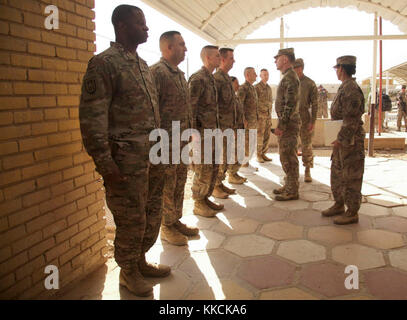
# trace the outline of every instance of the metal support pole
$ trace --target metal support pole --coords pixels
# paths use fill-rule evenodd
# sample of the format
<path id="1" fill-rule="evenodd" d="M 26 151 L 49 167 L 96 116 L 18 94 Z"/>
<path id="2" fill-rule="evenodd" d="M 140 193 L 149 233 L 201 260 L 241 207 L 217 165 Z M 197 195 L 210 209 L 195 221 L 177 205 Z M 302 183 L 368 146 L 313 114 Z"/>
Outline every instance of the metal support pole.
<path id="1" fill-rule="evenodd" d="M 382 130 L 382 103 L 383 105 L 382 96 L 382 92 L 383 88 L 382 83 L 383 74 L 382 63 L 383 58 L 382 53 L 382 48 L 383 44 L 381 39 L 379 43 L 380 57 L 380 78 L 379 76 L 380 82 L 379 96 L 378 123 L 378 130 L 379 136 L 381 136 Z M 382 34 L 382 17 L 380 17 L 379 20 L 379 32 L 381 36 Z"/>
<path id="2" fill-rule="evenodd" d="M 389 74 L 387 70 L 386 72 L 386 93 L 388 96 L 389 92 Z"/>
<path id="3" fill-rule="evenodd" d="M 373 71 L 372 80 L 371 95 L 370 118 L 370 129 L 369 133 L 368 152 L 369 157 L 374 157 L 374 142 L 375 124 L 374 119 L 375 121 L 375 116 L 376 94 L 376 90 L 377 68 L 377 40 L 373 40 Z M 374 17 L 374 35 L 377 36 L 378 30 L 377 11 Z"/>
<path id="4" fill-rule="evenodd" d="M 284 19 L 285 18 L 281 17 L 280 28 L 280 49 L 283 49 L 284 47 Z"/>

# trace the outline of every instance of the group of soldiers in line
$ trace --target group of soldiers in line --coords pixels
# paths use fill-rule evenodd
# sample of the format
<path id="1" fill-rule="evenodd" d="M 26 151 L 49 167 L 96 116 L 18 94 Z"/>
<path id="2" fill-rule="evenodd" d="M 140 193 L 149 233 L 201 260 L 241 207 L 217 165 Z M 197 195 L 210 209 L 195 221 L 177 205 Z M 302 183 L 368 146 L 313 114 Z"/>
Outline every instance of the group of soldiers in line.
<path id="1" fill-rule="evenodd" d="M 253 86 L 257 76 L 254 68 L 245 68 L 245 84 L 239 86 L 237 80 L 228 75 L 235 61 L 232 49 L 206 45 L 201 52 L 203 67 L 191 76 L 188 83 L 178 65 L 184 60 L 187 49 L 181 34 L 175 31 L 166 32 L 159 38 L 162 57 L 159 62 L 150 67 L 137 54 L 138 45 L 147 41 L 148 29 L 142 10 L 134 6 L 120 5 L 113 12 L 112 19 L 117 41 L 111 43 L 111 47 L 90 60 L 83 81 L 80 108 L 80 125 L 85 148 L 94 160 L 98 172 L 103 176 L 107 204 L 113 215 L 116 226 L 115 259 L 120 268 L 120 284 L 138 296 L 149 296 L 153 288 L 144 277 L 165 277 L 171 273 L 170 267 L 147 262 L 145 255 L 155 242 L 161 229 L 161 238 L 175 245 L 186 245 L 189 237 L 199 234 L 198 228 L 187 226 L 180 221 L 183 209 L 184 191 L 188 169 L 186 164 L 153 165 L 149 160 L 149 152 L 154 143 L 149 140 L 150 131 L 159 128 L 166 129 L 171 138 L 172 121 L 180 121 L 181 130 L 194 127 L 202 135 L 191 139 L 204 139 L 203 129 L 258 129 L 257 158 L 258 162 L 271 161 L 266 155 L 271 127 L 272 96 L 271 89 L 267 84 L 268 70 L 261 70 L 261 83 Z M 283 201 L 299 199 L 299 164 L 297 152 L 299 136 L 301 140 L 306 181 L 312 181 L 310 174 L 313 162 L 311 141 L 318 109 L 318 90 L 314 82 L 303 74 L 304 62 L 300 59 L 295 60 L 294 49 L 280 49 L 275 58 L 276 67 L 284 74 L 278 86 L 275 102 L 278 124 L 273 133 L 278 137 L 280 158 L 285 175 L 284 186 L 274 190 L 277 200 Z M 339 79 L 343 82 L 334 101 L 331 113 L 334 120 L 343 120 L 344 125 L 335 142 L 332 160 L 331 183 L 336 205 L 321 213 L 325 216 L 341 215 L 334 220 L 339 224 L 356 223 L 361 199 L 360 191 L 364 165 L 363 132 L 360 119 L 364 104 L 363 95 L 356 83 L 349 75 L 357 64 L 355 56 L 338 57 L 336 68 Z M 243 184 L 247 179 L 238 174 L 241 163 L 227 164 L 225 151 L 222 164 L 210 163 L 195 164 L 192 191 L 194 203 L 194 214 L 212 218 L 223 208 L 223 204 L 212 201 L 208 197 L 225 198 L 237 191 L 223 184 L 227 176 L 231 184 Z M 249 138 L 247 134 L 245 143 L 247 153 Z M 211 159 L 215 159 L 215 147 Z"/>

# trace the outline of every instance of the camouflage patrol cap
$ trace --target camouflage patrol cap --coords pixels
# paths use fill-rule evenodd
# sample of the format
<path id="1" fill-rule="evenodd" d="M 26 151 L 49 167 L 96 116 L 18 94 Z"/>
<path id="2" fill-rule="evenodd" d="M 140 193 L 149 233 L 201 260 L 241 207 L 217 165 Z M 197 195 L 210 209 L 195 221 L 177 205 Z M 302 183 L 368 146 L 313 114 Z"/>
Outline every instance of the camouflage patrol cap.
<path id="1" fill-rule="evenodd" d="M 295 57 L 294 48 L 284 48 L 286 49 L 281 49 L 279 50 L 277 55 L 273 57 L 276 58 L 282 55 L 291 56 L 292 56 L 295 61 Z"/>
<path id="2" fill-rule="evenodd" d="M 298 68 L 300 67 L 304 68 L 304 62 L 302 58 L 297 58 L 299 59 L 296 59 L 293 65 L 294 68 Z"/>
<path id="3" fill-rule="evenodd" d="M 402 85 L 402 89 L 406 89 L 406 85 Z"/>
<path id="4" fill-rule="evenodd" d="M 348 55 L 349 56 L 342 56 L 338 58 L 337 59 L 337 64 L 333 68 L 338 67 L 342 65 L 351 65 L 356 66 L 356 58 L 357 57 Z"/>

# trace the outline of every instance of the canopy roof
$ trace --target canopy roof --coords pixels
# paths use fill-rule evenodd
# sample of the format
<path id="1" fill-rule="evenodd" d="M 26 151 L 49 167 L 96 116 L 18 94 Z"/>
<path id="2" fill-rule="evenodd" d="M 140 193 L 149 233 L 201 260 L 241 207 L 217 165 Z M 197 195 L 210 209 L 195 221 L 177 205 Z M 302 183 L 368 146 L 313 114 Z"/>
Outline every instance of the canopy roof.
<path id="1" fill-rule="evenodd" d="M 405 62 L 397 66 L 391 68 L 385 71 L 386 72 L 388 72 L 395 80 L 401 84 L 407 84 L 407 62 Z"/>
<path id="2" fill-rule="evenodd" d="M 235 40 L 244 39 L 255 30 L 270 21 L 283 16 L 292 12 L 313 7 L 339 7 L 343 8 L 350 7 L 369 13 L 378 13 L 378 15 L 398 26 L 401 31 L 407 34 L 407 0 L 141 0 L 166 15 L 213 44 L 223 43 L 227 40 Z"/>

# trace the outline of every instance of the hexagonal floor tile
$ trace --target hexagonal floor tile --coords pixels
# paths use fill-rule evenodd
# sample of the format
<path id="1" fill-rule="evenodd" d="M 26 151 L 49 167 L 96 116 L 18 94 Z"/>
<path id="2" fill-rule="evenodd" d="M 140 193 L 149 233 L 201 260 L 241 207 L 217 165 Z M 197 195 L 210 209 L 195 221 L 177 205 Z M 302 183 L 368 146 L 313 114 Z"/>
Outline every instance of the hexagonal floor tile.
<path id="1" fill-rule="evenodd" d="M 199 236 L 195 237 L 189 239 L 188 243 L 188 247 L 189 251 L 200 251 L 219 248 L 225 239 L 225 236 L 219 234 L 215 232 L 206 230 L 202 230 L 199 232 Z"/>
<path id="2" fill-rule="evenodd" d="M 283 221 L 281 222 L 276 222 L 264 225 L 259 232 L 262 234 L 276 240 L 284 240 L 297 239 L 302 238 L 303 232 L 303 227 L 299 226 Z"/>
<path id="3" fill-rule="evenodd" d="M 191 284 L 192 284 L 181 272 L 177 271 L 172 271 L 171 275 L 167 277 L 154 281 L 158 283 L 154 288 L 154 298 L 158 300 L 177 300 L 181 299 L 188 289 Z"/>
<path id="4" fill-rule="evenodd" d="M 304 192 L 300 193 L 300 198 L 304 200 L 312 202 L 325 201 L 329 200 L 329 195 L 325 193 L 322 193 L 314 191 L 306 191 L 308 192 Z"/>
<path id="5" fill-rule="evenodd" d="M 311 210 L 310 209 L 306 210 L 297 210 L 291 213 L 289 217 L 290 221 L 296 224 L 307 226 L 316 226 L 327 225 L 332 224 L 332 219 L 327 218 L 322 216 L 320 212 L 315 210 Z"/>
<path id="6" fill-rule="evenodd" d="M 231 280 L 220 280 L 218 281 L 213 281 L 208 284 L 206 281 L 199 282 L 187 296 L 186 299 L 189 300 L 248 300 L 253 299 L 253 294 L 248 290 L 244 288 L 237 283 Z"/>
<path id="7" fill-rule="evenodd" d="M 271 201 L 262 196 L 253 196 L 251 197 L 245 197 L 245 206 L 247 209 L 263 207 L 269 206 L 271 205 Z"/>
<path id="8" fill-rule="evenodd" d="M 400 216 L 406 218 L 407 218 L 407 206 L 401 206 L 403 207 L 398 207 L 392 208 L 393 211 L 395 215 Z"/>
<path id="9" fill-rule="evenodd" d="M 338 262 L 342 263 L 346 265 L 353 265 L 357 266 L 360 270 L 364 270 L 368 269 L 381 267 L 385 265 L 385 261 L 381 252 L 375 249 L 367 247 L 357 244 L 348 244 L 335 247 L 332 251 L 332 259 Z"/>
<path id="10" fill-rule="evenodd" d="M 326 257 L 326 249 L 322 246 L 306 240 L 295 240 L 293 241 L 283 242 L 279 247 L 277 253 L 280 256 L 300 264 L 305 263 L 316 261 L 324 260 Z"/>
<path id="11" fill-rule="evenodd" d="M 360 243 L 381 249 L 389 249 L 401 247 L 405 244 L 404 243 L 402 235 L 382 230 L 367 230 L 365 231 L 358 232 L 357 236 Z"/>
<path id="12" fill-rule="evenodd" d="M 209 229 L 215 224 L 219 221 L 215 218 L 208 218 L 200 216 L 194 215 L 187 215 L 189 216 L 184 216 L 181 218 L 181 222 L 194 227 L 197 227 L 202 230 Z"/>
<path id="13" fill-rule="evenodd" d="M 342 266 L 335 265 L 331 263 L 319 263 L 321 264 L 316 264 L 304 266 L 301 272 L 301 276 L 300 280 L 301 284 L 321 294 L 331 298 L 332 297 L 340 296 L 350 294 L 349 290 L 345 286 L 345 280 L 347 275 L 345 273 L 345 268 Z M 353 294 L 358 291 L 352 291 Z"/>
<path id="14" fill-rule="evenodd" d="M 296 288 L 288 288 L 286 289 L 276 290 L 264 292 L 260 294 L 260 300 L 318 300 L 318 298 L 300 289 Z"/>
<path id="15" fill-rule="evenodd" d="M 201 278 L 203 277 L 209 279 L 225 278 L 231 275 L 240 263 L 240 259 L 234 255 L 231 254 L 223 250 L 215 250 L 217 251 L 203 252 L 194 252 L 180 265 L 178 269 L 184 272 L 188 275 L 193 279 Z"/>
<path id="16" fill-rule="evenodd" d="M 366 286 L 369 292 L 376 297 L 382 300 L 407 300 L 407 292 L 406 288 L 407 280 L 407 274 L 397 271 L 393 269 L 385 269 L 383 270 L 373 270 L 365 273 L 364 277 L 365 279 Z"/>
<path id="17" fill-rule="evenodd" d="M 382 218 L 376 219 L 375 224 L 377 228 L 379 228 L 386 229 L 391 231 L 403 233 L 407 233 L 407 219 L 399 217 L 384 217 L 386 218 Z"/>
<path id="18" fill-rule="evenodd" d="M 328 201 L 324 201 L 314 202 L 312 205 L 312 209 L 319 211 L 322 211 L 327 209 L 334 205 L 335 201 L 329 200 Z"/>
<path id="19" fill-rule="evenodd" d="M 294 200 L 292 201 L 275 201 L 274 205 L 275 207 L 291 211 L 298 210 L 303 210 L 308 208 L 310 204 L 308 202 L 301 200 Z M 272 197 L 271 194 L 270 197 Z"/>
<path id="20" fill-rule="evenodd" d="M 242 257 L 246 257 L 253 256 L 270 254 L 272 252 L 275 242 L 272 240 L 262 236 L 254 235 L 248 235 L 236 236 L 229 238 L 224 247 L 225 249 L 238 255 Z"/>
<path id="21" fill-rule="evenodd" d="M 268 206 L 268 207 L 249 209 L 248 208 L 247 217 L 253 219 L 254 219 L 261 222 L 267 222 L 284 220 L 288 214 L 289 212 L 285 210 L 272 206 Z"/>
<path id="22" fill-rule="evenodd" d="M 275 257 L 266 257 L 243 261 L 240 267 L 237 276 L 259 289 L 263 289 L 275 287 L 284 286 L 291 284 L 294 278 L 296 267 Z"/>
<path id="23" fill-rule="evenodd" d="M 224 233 L 230 235 L 243 234 L 254 233 L 257 228 L 259 224 L 257 221 L 251 219 L 243 218 L 236 218 L 234 219 L 219 219 L 221 220 L 216 226 L 213 230 L 220 233 Z"/>
<path id="24" fill-rule="evenodd" d="M 367 197 L 368 203 L 370 203 L 389 208 L 395 207 L 407 204 L 407 200 L 406 199 L 398 198 L 387 195 L 380 194 L 382 195 L 379 195 L 371 196 Z"/>
<path id="25" fill-rule="evenodd" d="M 175 266 L 188 256 L 189 256 L 189 251 L 187 246 L 175 246 L 165 243 L 161 245 L 155 245 L 146 253 L 146 257 L 147 261 L 164 264 L 171 266 Z"/>
<path id="26" fill-rule="evenodd" d="M 374 217 L 382 216 L 386 216 L 390 215 L 390 212 L 388 208 L 383 207 L 370 203 L 363 203 L 360 208 L 359 213 L 360 214 L 366 215 Z"/>
<path id="27" fill-rule="evenodd" d="M 333 226 L 324 226 L 320 227 L 315 227 L 310 229 L 308 233 L 308 238 L 312 240 L 316 240 L 325 243 L 329 245 L 334 245 L 338 244 L 345 243 L 352 241 L 352 232 L 350 231 Z"/>
<path id="28" fill-rule="evenodd" d="M 400 249 L 398 250 L 394 250 L 389 253 L 389 257 L 391 265 L 393 266 L 404 270 L 407 271 L 407 249 Z"/>

